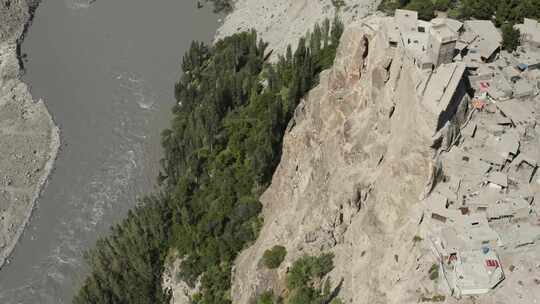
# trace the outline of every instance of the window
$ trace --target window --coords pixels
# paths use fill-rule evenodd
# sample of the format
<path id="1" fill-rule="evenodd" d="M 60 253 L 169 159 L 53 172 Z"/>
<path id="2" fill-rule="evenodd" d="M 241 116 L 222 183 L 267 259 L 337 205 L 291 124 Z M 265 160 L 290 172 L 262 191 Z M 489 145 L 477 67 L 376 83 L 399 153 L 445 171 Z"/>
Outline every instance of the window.
<path id="1" fill-rule="evenodd" d="M 446 222 L 447 218 L 438 214 L 434 213 L 432 213 L 432 218 L 439 221 L 444 222 Z"/>
<path id="2" fill-rule="evenodd" d="M 425 31 L 425 27 L 423 27 L 419 26 L 418 28 L 418 32 L 424 33 Z"/>

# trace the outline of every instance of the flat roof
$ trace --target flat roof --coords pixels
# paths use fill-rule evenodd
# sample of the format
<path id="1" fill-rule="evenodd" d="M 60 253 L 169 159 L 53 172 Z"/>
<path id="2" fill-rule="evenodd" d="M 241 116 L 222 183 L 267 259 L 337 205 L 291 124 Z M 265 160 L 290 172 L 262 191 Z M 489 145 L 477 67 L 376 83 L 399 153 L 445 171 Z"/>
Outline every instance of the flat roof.
<path id="1" fill-rule="evenodd" d="M 462 79 L 467 65 L 460 63 L 451 63 L 449 64 L 443 64 L 436 69 L 427 85 L 422 101 L 424 105 L 430 109 L 433 113 L 438 114 L 447 109 L 451 100 L 455 93 L 458 86 Z"/>
<path id="2" fill-rule="evenodd" d="M 502 36 L 493 23 L 489 20 L 469 20 L 464 23 L 468 30 L 471 30 L 479 36 L 488 40 L 495 42 L 499 44 L 502 43 Z"/>
<path id="3" fill-rule="evenodd" d="M 409 31 L 415 31 L 417 28 L 418 13 L 415 11 L 401 9 L 397 9 L 396 11 L 395 9 L 394 19 L 397 23 L 402 32 Z"/>
<path id="4" fill-rule="evenodd" d="M 461 28 L 463 27 L 463 23 L 457 20 L 449 18 L 442 18 L 438 17 L 433 19 L 430 21 L 432 24 L 446 24 L 453 32 L 458 33 Z"/>
<path id="5" fill-rule="evenodd" d="M 474 54 L 475 52 L 479 53 L 481 57 L 487 58 L 491 57 L 494 52 L 499 49 L 502 42 L 502 36 L 495 26 L 491 21 L 487 20 L 470 20 L 465 22 L 466 31 L 473 32 L 478 36 L 470 43 L 469 50 L 470 48 L 470 53 Z"/>
<path id="6" fill-rule="evenodd" d="M 540 42 L 540 26 L 538 22 L 539 21 L 533 20 L 535 19 L 524 18 L 524 23 L 522 24 L 516 24 L 514 27 L 520 31 L 522 35 L 525 35 L 525 39 L 528 40 L 536 42 Z"/>
<path id="7" fill-rule="evenodd" d="M 514 124 L 521 124 L 534 123 L 535 121 L 534 108 L 534 104 L 533 104 L 512 99 L 513 100 L 509 100 L 496 103 L 497 108 L 514 122 Z"/>
<path id="8" fill-rule="evenodd" d="M 497 172 L 492 172 L 488 174 L 487 180 L 488 182 L 496 184 L 506 188 L 508 185 L 508 176 L 504 173 L 496 171 Z"/>
<path id="9" fill-rule="evenodd" d="M 497 146 L 498 149 L 501 154 L 502 155 L 506 157 L 510 153 L 514 155 L 516 155 L 518 152 L 520 145 L 519 135 L 513 132 L 508 131 L 510 132 L 507 132 L 502 135 L 498 145 Z"/>
<path id="10" fill-rule="evenodd" d="M 433 25 L 430 30 L 430 33 L 436 38 L 443 43 L 445 43 L 451 41 L 456 41 L 458 37 L 456 32 L 451 29 L 446 23 L 441 23 L 439 24 Z"/>
<path id="11" fill-rule="evenodd" d="M 504 279 L 504 274 L 497 255 L 492 249 L 485 253 L 481 250 L 475 250 L 473 251 L 465 251 L 460 253 L 458 261 L 456 264 L 456 287 L 458 287 L 463 295 L 472 294 L 479 294 L 486 293 Z M 498 267 L 488 268 L 486 261 L 488 260 L 493 260 L 497 261 Z"/>

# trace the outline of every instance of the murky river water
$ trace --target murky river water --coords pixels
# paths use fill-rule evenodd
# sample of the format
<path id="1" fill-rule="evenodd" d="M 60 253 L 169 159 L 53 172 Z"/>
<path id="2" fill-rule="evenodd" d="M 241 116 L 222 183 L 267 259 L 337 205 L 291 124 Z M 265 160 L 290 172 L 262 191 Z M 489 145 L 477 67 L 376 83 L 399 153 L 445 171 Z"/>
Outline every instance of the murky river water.
<path id="1" fill-rule="evenodd" d="M 25 81 L 31 85 L 31 90 L 35 98 L 43 98 L 62 131 L 63 147 L 48 185 L 39 201 L 31 221 L 14 252 L 10 264 L 5 266 L 0 273 L 0 304 L 29 303 L 70 303 L 73 294 L 84 278 L 85 267 L 82 255 L 95 241 L 98 236 L 107 232 L 111 224 L 120 220 L 127 210 L 135 204 L 137 197 L 152 189 L 157 173 L 160 154 L 158 133 L 168 125 L 173 101 L 173 86 L 178 76 L 181 57 L 193 40 L 210 41 L 217 26 L 217 17 L 208 10 L 197 10 L 193 0 L 99 0 L 89 5 L 90 0 L 44 0 L 38 9 L 32 25 L 22 47 L 23 52 L 28 54 Z"/>

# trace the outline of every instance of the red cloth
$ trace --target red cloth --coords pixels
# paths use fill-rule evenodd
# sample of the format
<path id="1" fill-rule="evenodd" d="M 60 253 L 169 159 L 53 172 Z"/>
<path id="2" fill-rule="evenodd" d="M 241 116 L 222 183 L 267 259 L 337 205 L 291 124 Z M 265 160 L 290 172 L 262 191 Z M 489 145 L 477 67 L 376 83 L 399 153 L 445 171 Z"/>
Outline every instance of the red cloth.
<path id="1" fill-rule="evenodd" d="M 497 260 L 489 259 L 490 260 L 486 260 L 486 263 L 487 267 L 491 267 L 498 268 L 499 266 L 499 264 Z"/>
<path id="2" fill-rule="evenodd" d="M 481 82 L 480 85 L 480 91 L 482 92 L 486 92 L 489 88 L 490 87 L 489 83 L 485 82 Z"/>

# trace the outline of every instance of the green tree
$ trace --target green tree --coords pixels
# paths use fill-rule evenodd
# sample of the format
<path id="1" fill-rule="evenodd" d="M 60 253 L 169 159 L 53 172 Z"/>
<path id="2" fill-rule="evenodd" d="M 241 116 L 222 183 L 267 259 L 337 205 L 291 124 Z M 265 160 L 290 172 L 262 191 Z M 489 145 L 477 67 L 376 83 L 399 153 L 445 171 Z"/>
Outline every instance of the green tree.
<path id="1" fill-rule="evenodd" d="M 343 24 L 337 15 L 336 16 L 332 24 L 331 33 L 331 42 L 334 47 L 336 47 L 339 43 L 339 41 L 342 35 L 344 30 L 344 26 Z"/>
<path id="2" fill-rule="evenodd" d="M 344 0 L 332 0 L 332 3 L 334 7 L 338 10 L 345 6 L 346 4 Z"/>
<path id="3" fill-rule="evenodd" d="M 496 4 L 495 6 L 493 0 L 462 0 L 462 7 L 461 11 L 464 18 L 469 18 L 473 17 L 479 19 L 485 19 L 489 20 L 495 12 Z"/>
<path id="4" fill-rule="evenodd" d="M 322 43 L 322 32 L 320 27 L 319 24 L 315 24 L 313 32 L 310 39 L 310 48 L 314 56 L 318 55 L 321 49 Z"/>
<path id="5" fill-rule="evenodd" d="M 520 37 L 521 35 L 519 30 L 515 29 L 514 28 L 512 24 L 507 23 L 501 26 L 503 40 L 502 44 L 502 48 L 510 52 L 516 50 L 520 43 Z"/>
<path id="6" fill-rule="evenodd" d="M 498 27 L 502 26 L 504 23 L 509 21 L 512 17 L 513 12 L 512 11 L 512 5 L 511 0 L 507 1 L 499 1 L 496 4 L 495 21 L 495 25 Z"/>
<path id="7" fill-rule="evenodd" d="M 182 75 L 175 87 L 176 103 L 172 110 L 173 116 L 170 127 L 162 132 L 163 157 L 161 164 L 159 195 L 149 196 L 104 238 L 100 239 L 87 255 L 90 273 L 74 299 L 74 304 L 145 303 L 168 304 L 170 293 L 162 290 L 161 278 L 168 252 L 173 252 L 183 260 L 179 276 L 192 286 L 200 279 L 200 291 L 192 300 L 198 304 L 230 304 L 230 277 L 233 261 L 245 246 L 256 239 L 262 221 L 260 217 L 261 205 L 258 198 L 271 181 L 272 175 L 280 160 L 283 135 L 299 101 L 318 81 L 318 73 L 332 62 L 341 32 L 335 30 L 343 26 L 335 20 L 333 32 L 319 40 L 332 38 L 333 42 L 322 49 L 318 43 L 303 39 L 294 51 L 289 47 L 286 55 L 275 64 L 265 63 L 267 44 L 259 40 L 255 31 L 239 33 L 218 41 L 212 47 L 195 41 L 182 59 Z"/>
<path id="8" fill-rule="evenodd" d="M 452 1 L 450 0 L 435 0 L 434 3 L 434 9 L 440 11 L 447 11 L 451 6 Z"/>
<path id="9" fill-rule="evenodd" d="M 420 19 L 428 21 L 434 18 L 434 6 L 432 1 L 430 0 L 412 0 L 407 4 L 405 8 L 409 10 L 413 10 L 418 12 L 418 16 Z"/>
<path id="10" fill-rule="evenodd" d="M 410 0 L 399 0 L 399 5 L 400 7 L 404 7 L 410 3 L 412 1 Z"/>
<path id="11" fill-rule="evenodd" d="M 513 17 L 511 21 L 517 23 L 523 21 L 523 18 L 527 18 L 540 19 L 540 0 L 519 0 L 516 4 L 513 10 Z"/>

